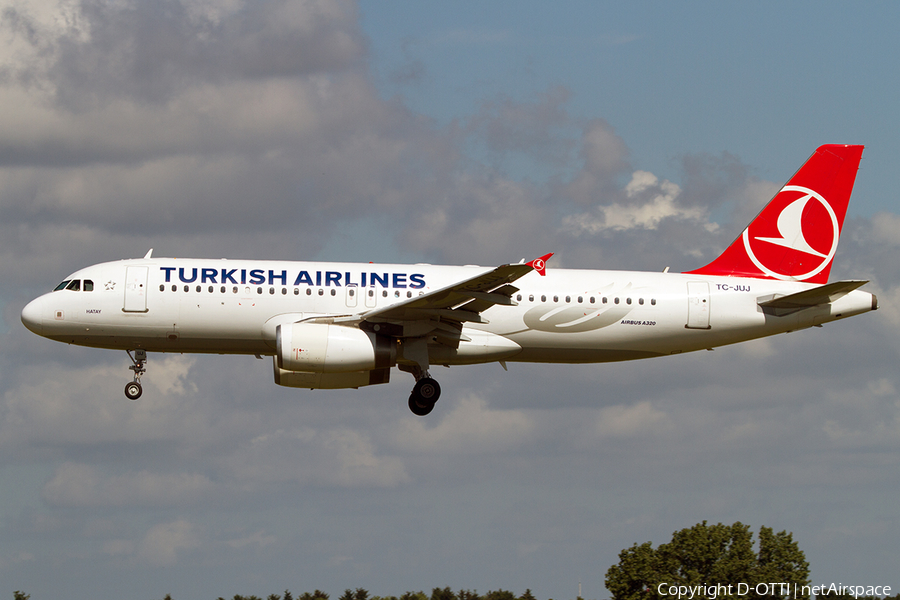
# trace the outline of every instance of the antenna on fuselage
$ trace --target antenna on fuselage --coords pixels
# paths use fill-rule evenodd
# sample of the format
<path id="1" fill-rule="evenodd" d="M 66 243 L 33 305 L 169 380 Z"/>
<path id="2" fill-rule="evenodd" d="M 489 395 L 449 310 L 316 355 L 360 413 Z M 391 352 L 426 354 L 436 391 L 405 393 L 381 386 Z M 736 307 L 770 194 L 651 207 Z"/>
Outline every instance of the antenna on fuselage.
<path id="1" fill-rule="evenodd" d="M 144 257 L 144 259 L 150 259 L 153 251 L 153 248 L 151 248 Z"/>

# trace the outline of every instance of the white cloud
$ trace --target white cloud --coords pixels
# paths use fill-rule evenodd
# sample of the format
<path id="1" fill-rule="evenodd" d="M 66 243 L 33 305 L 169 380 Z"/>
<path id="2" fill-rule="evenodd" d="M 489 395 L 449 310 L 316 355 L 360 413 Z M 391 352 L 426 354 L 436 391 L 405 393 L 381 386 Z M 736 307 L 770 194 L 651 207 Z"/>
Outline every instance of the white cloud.
<path id="1" fill-rule="evenodd" d="M 192 401 L 185 396 L 197 391 L 187 379 L 196 358 L 181 356 L 152 356 L 148 364 L 154 375 L 142 380 L 148 391 L 138 402 L 129 402 L 121 395 L 121 389 L 128 380 L 127 359 L 123 352 L 123 362 L 116 366 L 102 364 L 75 368 L 52 364 L 55 377 L 45 377 L 45 367 L 25 366 L 17 374 L 15 387 L 8 387 L 3 395 L 4 419 L 0 424 L 1 444 L 37 443 L 41 444 L 96 443 L 126 440 L 143 441 L 170 439 L 200 425 L 202 421 L 195 420 L 198 415 L 191 410 Z"/>
<path id="2" fill-rule="evenodd" d="M 873 241 L 882 244 L 886 244 L 892 246 L 896 246 L 900 245 L 900 215 L 885 212 L 881 212 L 872 217 L 872 225 Z"/>
<path id="3" fill-rule="evenodd" d="M 145 560 L 153 565 L 160 566 L 172 565 L 176 560 L 181 552 L 200 547 L 201 543 L 196 529 L 189 521 L 181 519 L 175 521 L 159 524 L 150 529 L 138 546 L 137 555 L 141 560 Z"/>
<path id="4" fill-rule="evenodd" d="M 681 193 L 679 186 L 667 180 L 660 181 L 654 174 L 644 171 L 635 171 L 625 189 L 625 195 L 632 202 L 600 205 L 591 212 L 568 216 L 563 219 L 563 230 L 578 234 L 585 233 L 594 235 L 607 230 L 621 231 L 632 229 L 656 230 L 664 219 L 680 219 L 699 223 L 708 231 L 712 232 L 719 228 L 717 224 L 708 221 L 708 214 L 704 208 L 679 206 L 677 201 Z"/>
<path id="5" fill-rule="evenodd" d="M 400 457 L 381 454 L 366 434 L 343 427 L 319 431 L 309 427 L 289 430 L 278 430 L 258 436 L 235 450 L 224 460 L 225 472 L 239 486 L 246 489 L 257 486 L 291 482 L 306 485 L 333 487 L 393 487 L 409 482 L 409 477 Z"/>
<path id="6" fill-rule="evenodd" d="M 205 494 L 213 490 L 214 486 L 208 477 L 199 474 L 179 473 L 166 474 L 143 471 L 118 475 L 105 475 L 99 468 L 84 464 L 66 463 L 59 467 L 53 477 L 44 487 L 43 494 L 46 501 L 57 506 L 95 507 L 175 506 L 196 502 Z"/>
<path id="7" fill-rule="evenodd" d="M 238 549 L 248 546 L 252 546 L 257 548 L 261 548 L 268 546 L 277 542 L 277 536 L 266 533 L 262 531 L 258 531 L 244 537 L 236 539 L 229 540 L 225 543 L 230 547 Z"/>
<path id="8" fill-rule="evenodd" d="M 670 417 L 663 411 L 655 407 L 648 401 L 643 401 L 633 405 L 621 405 L 601 408 L 595 422 L 596 433 L 602 437 L 625 437 L 657 435 L 671 427 Z"/>
<path id="9" fill-rule="evenodd" d="M 530 439 L 536 427 L 535 420 L 524 411 L 490 409 L 483 398 L 472 395 L 455 400 L 450 411 L 442 415 L 438 412 L 437 419 L 422 419 L 409 416 L 396 424 L 392 444 L 405 451 L 414 453 L 465 454 L 509 451 L 526 444 Z M 443 407 L 439 404 L 435 411 Z"/>

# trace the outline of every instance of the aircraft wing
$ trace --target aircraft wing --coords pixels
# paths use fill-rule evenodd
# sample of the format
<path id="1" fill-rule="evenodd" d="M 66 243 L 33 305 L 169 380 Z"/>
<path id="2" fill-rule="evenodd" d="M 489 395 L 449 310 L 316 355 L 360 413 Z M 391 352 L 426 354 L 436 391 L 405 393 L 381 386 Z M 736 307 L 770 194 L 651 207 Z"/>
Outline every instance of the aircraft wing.
<path id="1" fill-rule="evenodd" d="M 764 309 L 773 309 L 778 314 L 785 314 L 806 308 L 830 303 L 867 283 L 867 280 L 849 280 L 830 283 L 799 292 L 784 296 L 779 296 L 759 301 L 758 304 Z"/>
<path id="2" fill-rule="evenodd" d="M 486 323 L 480 313 L 496 305 L 515 306 L 512 295 L 519 290 L 511 283 L 536 269 L 543 276 L 546 259 L 550 259 L 551 253 L 527 263 L 502 265 L 473 277 L 384 308 L 374 309 L 355 316 L 361 326 L 368 329 L 376 324 L 395 324 L 403 327 L 403 332 L 391 332 L 399 337 L 423 335 L 434 329 L 444 329 L 438 324 L 451 322 L 454 329 L 459 330 L 464 322 Z"/>

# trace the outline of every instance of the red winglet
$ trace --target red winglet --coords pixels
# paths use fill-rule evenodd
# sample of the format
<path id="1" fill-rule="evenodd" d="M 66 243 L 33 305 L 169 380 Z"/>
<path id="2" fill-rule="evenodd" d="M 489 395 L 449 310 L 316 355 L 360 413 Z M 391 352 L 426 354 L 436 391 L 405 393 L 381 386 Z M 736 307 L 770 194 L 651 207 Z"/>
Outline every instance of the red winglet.
<path id="1" fill-rule="evenodd" d="M 542 276 L 546 276 L 546 262 L 549 258 L 553 256 L 553 253 L 549 253 L 541 257 L 531 261 L 526 264 L 530 266 Z"/>

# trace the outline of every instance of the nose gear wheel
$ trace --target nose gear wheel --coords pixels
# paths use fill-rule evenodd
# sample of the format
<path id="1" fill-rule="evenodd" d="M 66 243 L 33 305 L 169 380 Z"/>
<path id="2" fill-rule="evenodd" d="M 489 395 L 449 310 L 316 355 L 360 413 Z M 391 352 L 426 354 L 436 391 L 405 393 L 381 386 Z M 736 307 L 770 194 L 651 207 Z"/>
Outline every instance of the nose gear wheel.
<path id="1" fill-rule="evenodd" d="M 129 382 L 125 387 L 125 396 L 131 400 L 136 400 L 142 395 L 142 387 L 140 381 L 141 376 L 147 372 L 145 366 L 147 359 L 147 355 L 146 350 L 140 349 L 136 349 L 133 356 L 130 350 L 125 350 L 134 364 L 128 368 L 134 372 L 133 382 Z"/>

